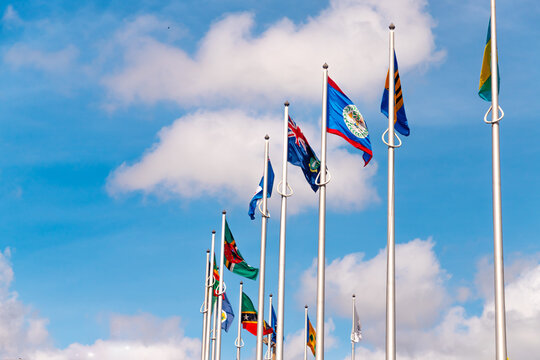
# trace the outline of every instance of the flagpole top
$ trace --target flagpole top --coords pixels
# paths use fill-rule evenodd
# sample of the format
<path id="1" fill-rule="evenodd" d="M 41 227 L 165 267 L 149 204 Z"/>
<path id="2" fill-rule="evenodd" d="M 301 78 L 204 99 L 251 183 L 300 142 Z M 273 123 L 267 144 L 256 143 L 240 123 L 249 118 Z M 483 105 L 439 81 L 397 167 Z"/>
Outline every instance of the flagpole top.
<path id="1" fill-rule="evenodd" d="M 210 251 L 208 248 L 206 251 L 207 255 Z"/>
<path id="2" fill-rule="evenodd" d="M 240 285 L 243 285 L 243 281 L 240 281 Z"/>
<path id="3" fill-rule="evenodd" d="M 214 230 L 212 230 L 212 234 L 215 234 L 217 232 Z"/>
<path id="4" fill-rule="evenodd" d="M 395 28 L 395 26 L 392 22 L 389 26 L 390 31 L 391 30 L 394 30 Z"/>
<path id="5" fill-rule="evenodd" d="M 308 305 L 305 305 L 305 309 L 309 308 L 308 307 Z"/>
<path id="6" fill-rule="evenodd" d="M 290 105 L 288 101 L 285 101 L 284 106 L 288 107 Z"/>
<path id="7" fill-rule="evenodd" d="M 222 213 L 224 216 L 226 214 L 226 210 L 223 210 Z"/>
<path id="8" fill-rule="evenodd" d="M 355 294 L 354 295 L 353 293 L 352 298 L 355 298 Z"/>
<path id="9" fill-rule="evenodd" d="M 274 296 L 271 294 L 269 294 L 269 297 L 272 298 Z"/>
<path id="10" fill-rule="evenodd" d="M 326 63 L 323 64 L 323 69 L 328 69 L 328 64 Z"/>
<path id="11" fill-rule="evenodd" d="M 267 133 L 265 136 L 265 140 L 269 140 L 269 136 Z"/>

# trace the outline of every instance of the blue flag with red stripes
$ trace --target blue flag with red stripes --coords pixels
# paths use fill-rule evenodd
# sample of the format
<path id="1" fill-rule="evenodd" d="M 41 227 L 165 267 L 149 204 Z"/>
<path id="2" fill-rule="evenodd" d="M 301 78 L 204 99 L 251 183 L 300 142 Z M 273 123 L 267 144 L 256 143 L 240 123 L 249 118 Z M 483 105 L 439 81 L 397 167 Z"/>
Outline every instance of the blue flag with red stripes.
<path id="1" fill-rule="evenodd" d="M 327 128 L 327 132 L 340 136 L 352 145 L 364 152 L 363 157 L 366 166 L 373 156 L 367 125 L 357 108 L 332 79 L 328 76 Z"/>

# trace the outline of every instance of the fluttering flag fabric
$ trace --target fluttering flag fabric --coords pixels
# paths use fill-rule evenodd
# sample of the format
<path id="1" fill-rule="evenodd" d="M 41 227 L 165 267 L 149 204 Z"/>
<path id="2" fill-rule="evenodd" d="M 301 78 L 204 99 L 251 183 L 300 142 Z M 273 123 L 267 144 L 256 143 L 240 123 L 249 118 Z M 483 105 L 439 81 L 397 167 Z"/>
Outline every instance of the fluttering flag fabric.
<path id="1" fill-rule="evenodd" d="M 490 102 L 492 99 L 491 72 L 491 20 L 490 18 L 488 29 L 486 43 L 484 50 L 481 72 L 480 77 L 479 90 L 478 95 L 483 99 Z M 498 83 L 497 94 L 500 89 L 500 75 L 497 79 Z M 498 58 L 497 60 L 497 71 L 498 69 Z"/>
<path id="2" fill-rule="evenodd" d="M 356 307 L 356 304 L 354 304 L 354 312 L 353 317 L 354 315 L 353 322 L 353 328 L 351 334 L 351 341 L 355 343 L 359 342 L 362 338 L 361 324 L 360 321 Z"/>
<path id="3" fill-rule="evenodd" d="M 263 195 L 264 175 L 263 175 L 254 195 L 250 202 L 249 207 L 248 214 L 253 221 L 255 218 L 255 209 L 257 205 L 257 201 L 261 199 Z M 273 169 L 271 165 L 270 159 L 268 159 L 268 189 L 267 198 L 271 197 L 274 179 L 274 174 Z"/>
<path id="4" fill-rule="evenodd" d="M 271 325 L 273 332 L 271 341 L 275 344 L 277 343 L 277 317 L 272 304 L 271 313 Z"/>
<path id="5" fill-rule="evenodd" d="M 327 132 L 340 136 L 353 146 L 363 151 L 363 158 L 366 166 L 373 156 L 367 125 L 362 115 L 353 103 L 330 77 L 328 77 Z"/>
<path id="6" fill-rule="evenodd" d="M 227 333 L 234 319 L 234 313 L 231 305 L 225 293 L 223 297 L 222 308 L 222 314 L 221 318 L 222 324 L 222 329 L 224 329 Z"/>
<path id="7" fill-rule="evenodd" d="M 308 315 L 307 320 L 307 327 L 308 329 L 306 343 L 307 345 L 311 350 L 314 356 L 315 356 L 316 348 L 316 333 L 310 321 Z"/>
<path id="8" fill-rule="evenodd" d="M 235 240 L 226 220 L 225 225 L 225 241 L 224 245 L 225 265 L 230 271 L 246 278 L 254 280 L 257 278 L 259 270 L 258 268 L 250 267 L 244 259 L 237 247 Z"/>
<path id="9" fill-rule="evenodd" d="M 319 187 L 315 182 L 320 171 L 320 162 L 301 130 L 289 115 L 288 122 L 288 162 L 301 168 L 304 175 L 307 181 L 310 185 L 313 191 L 316 192 Z"/>
<path id="10" fill-rule="evenodd" d="M 394 99 L 394 110 L 395 114 L 394 119 L 394 127 L 396 131 L 405 136 L 409 136 L 410 132 L 404 106 L 403 97 L 399 73 L 398 68 L 397 58 L 394 51 L 394 88 L 395 92 Z M 382 98 L 381 105 L 381 112 L 388 118 L 389 96 L 389 71 L 388 71 Z"/>
<path id="11" fill-rule="evenodd" d="M 215 255 L 214 256 L 214 260 L 213 279 L 214 279 L 213 284 L 213 286 L 212 307 L 213 307 L 216 300 L 217 300 L 219 288 L 219 278 L 220 280 L 219 273 L 219 269 L 217 266 Z"/>
<path id="12" fill-rule="evenodd" d="M 250 298 L 244 293 L 242 293 L 242 305 L 241 320 L 243 328 L 248 331 L 253 335 L 257 336 L 257 312 Z M 263 329 L 263 335 L 268 335 L 273 332 L 272 328 L 264 320 Z"/>

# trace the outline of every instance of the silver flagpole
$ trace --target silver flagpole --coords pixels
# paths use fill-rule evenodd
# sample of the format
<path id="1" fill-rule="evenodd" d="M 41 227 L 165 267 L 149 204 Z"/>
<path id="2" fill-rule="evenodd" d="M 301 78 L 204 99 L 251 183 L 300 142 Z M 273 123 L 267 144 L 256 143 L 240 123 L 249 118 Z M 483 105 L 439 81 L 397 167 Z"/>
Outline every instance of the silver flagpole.
<path id="1" fill-rule="evenodd" d="M 207 318 L 206 333 L 205 341 L 204 354 L 203 360 L 208 360 L 210 353 L 210 343 L 212 315 L 213 286 L 214 282 L 213 269 L 214 269 L 215 239 L 215 230 L 213 230 L 212 235 L 210 255 L 210 273 L 207 279 L 208 308 L 209 310 Z"/>
<path id="2" fill-rule="evenodd" d="M 267 335 L 267 352 L 265 357 L 266 359 L 271 360 L 272 358 L 271 340 L 272 334 L 268 334 L 270 335 Z M 272 294 L 270 294 L 269 296 L 269 300 L 268 319 L 268 323 L 271 327 L 272 311 Z"/>
<path id="3" fill-rule="evenodd" d="M 351 337 L 352 349 L 351 360 L 355 360 L 355 342 L 354 342 L 352 337 L 355 330 L 355 301 L 356 299 L 354 293 L 352 296 L 352 324 Z"/>
<path id="4" fill-rule="evenodd" d="M 210 250 L 206 250 L 205 275 L 204 298 L 203 307 L 201 311 L 203 314 L 203 328 L 202 332 L 201 351 L 201 360 L 206 360 L 204 359 L 206 344 L 206 336 L 207 318 L 209 314 L 208 297 L 209 274 L 210 270 L 209 265 Z"/>
<path id="5" fill-rule="evenodd" d="M 287 194 L 288 185 L 287 180 L 288 154 L 288 117 L 289 103 L 287 100 L 284 104 L 284 121 L 283 144 L 282 175 L 281 207 L 280 228 L 279 259 L 278 286 L 278 308 L 276 330 L 276 356 L 277 360 L 283 360 L 284 325 L 284 303 L 285 281 L 285 265 L 286 221 L 287 199 L 292 193 Z M 277 191 L 280 191 L 279 186 L 278 187 Z"/>
<path id="6" fill-rule="evenodd" d="M 262 204 L 261 244 L 259 278 L 258 304 L 257 331 L 256 360 L 263 360 L 263 342 L 264 304 L 265 269 L 266 253 L 266 242 L 268 213 L 267 209 L 268 177 L 269 138 L 267 134 L 265 138 L 264 174 Z"/>
<path id="7" fill-rule="evenodd" d="M 394 203 L 395 199 L 394 186 L 394 148 L 395 86 L 394 51 L 394 24 L 390 24 L 389 29 L 389 70 L 388 77 L 389 81 L 388 134 L 388 213 L 387 246 L 387 277 L 386 300 L 386 360 L 396 360 L 396 335 L 395 312 L 395 214 Z"/>
<path id="8" fill-rule="evenodd" d="M 216 355 L 215 360 L 221 360 L 221 350 L 222 320 L 222 315 L 223 293 L 225 292 L 223 274 L 224 276 L 224 251 L 225 229 L 226 215 L 226 211 L 223 211 L 222 214 L 221 242 L 221 246 L 219 274 L 219 283 L 217 307 L 217 311 L 218 323 L 216 335 Z"/>
<path id="9" fill-rule="evenodd" d="M 494 246 L 494 267 L 496 327 L 496 360 L 507 360 L 505 305 L 504 280 L 503 248 L 502 225 L 501 192 L 500 146 L 499 129 L 499 122 L 503 116 L 499 117 L 498 88 L 498 67 L 496 21 L 496 4 L 495 0 L 491 0 L 491 76 L 492 98 L 492 152 L 493 216 Z"/>
<path id="10" fill-rule="evenodd" d="M 240 285 L 239 295 L 238 326 L 238 333 L 237 338 L 235 341 L 235 346 L 237 347 L 237 351 L 236 360 L 240 360 L 240 355 L 241 349 L 244 345 L 241 337 L 242 321 L 241 322 L 242 315 L 241 317 L 242 311 L 242 301 L 243 287 L 243 283 L 241 280 Z"/>
<path id="11" fill-rule="evenodd" d="M 212 328 L 211 347 L 211 360 L 215 360 L 216 356 L 216 336 L 217 308 L 217 301 L 213 306 L 213 315 L 212 320 L 213 324 Z"/>
<path id="12" fill-rule="evenodd" d="M 308 318 L 308 307 L 309 306 L 305 305 L 305 311 L 304 330 L 304 342 L 303 340 L 304 348 L 304 360 L 307 360 L 307 346 L 308 328 L 307 320 Z"/>
<path id="13" fill-rule="evenodd" d="M 323 94 L 322 109 L 321 132 L 321 161 L 320 168 L 319 199 L 319 227 L 318 250 L 317 288 L 317 304 L 316 331 L 317 337 L 316 356 L 316 360 L 324 360 L 324 322 L 325 290 L 325 230 L 326 196 L 326 174 L 327 130 L 327 98 L 328 76 L 328 66 L 325 62 L 323 66 Z"/>

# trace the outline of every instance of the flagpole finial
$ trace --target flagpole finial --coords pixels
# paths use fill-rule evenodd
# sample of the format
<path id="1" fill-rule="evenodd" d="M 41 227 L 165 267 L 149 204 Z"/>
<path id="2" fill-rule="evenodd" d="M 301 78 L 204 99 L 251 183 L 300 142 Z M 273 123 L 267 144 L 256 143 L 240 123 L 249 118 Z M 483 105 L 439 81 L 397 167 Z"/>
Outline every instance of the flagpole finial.
<path id="1" fill-rule="evenodd" d="M 328 69 L 328 64 L 326 63 L 323 64 L 323 69 Z"/>
<path id="2" fill-rule="evenodd" d="M 308 307 L 308 305 L 305 305 L 306 310 Z"/>
<path id="3" fill-rule="evenodd" d="M 395 28 L 395 26 L 392 22 L 389 26 L 390 31 L 391 30 L 394 30 Z"/>
<path id="4" fill-rule="evenodd" d="M 211 251 L 208 249 L 207 248 L 206 253 L 209 253 Z"/>
<path id="5" fill-rule="evenodd" d="M 284 106 L 288 107 L 290 105 L 288 101 L 285 101 Z"/>
<path id="6" fill-rule="evenodd" d="M 355 294 L 353 294 L 352 297 L 355 298 Z"/>
<path id="7" fill-rule="evenodd" d="M 269 294 L 269 297 L 273 297 L 273 295 L 271 294 Z"/>
<path id="8" fill-rule="evenodd" d="M 224 210 L 223 209 L 222 214 L 226 214 L 226 210 Z"/>
<path id="9" fill-rule="evenodd" d="M 217 232 L 214 230 L 212 230 L 212 234 L 215 234 Z"/>
<path id="10" fill-rule="evenodd" d="M 265 135 L 265 140 L 269 140 L 269 135 L 267 135 L 269 134 Z"/>
<path id="11" fill-rule="evenodd" d="M 243 281 L 240 281 L 240 285 L 243 285 Z"/>

